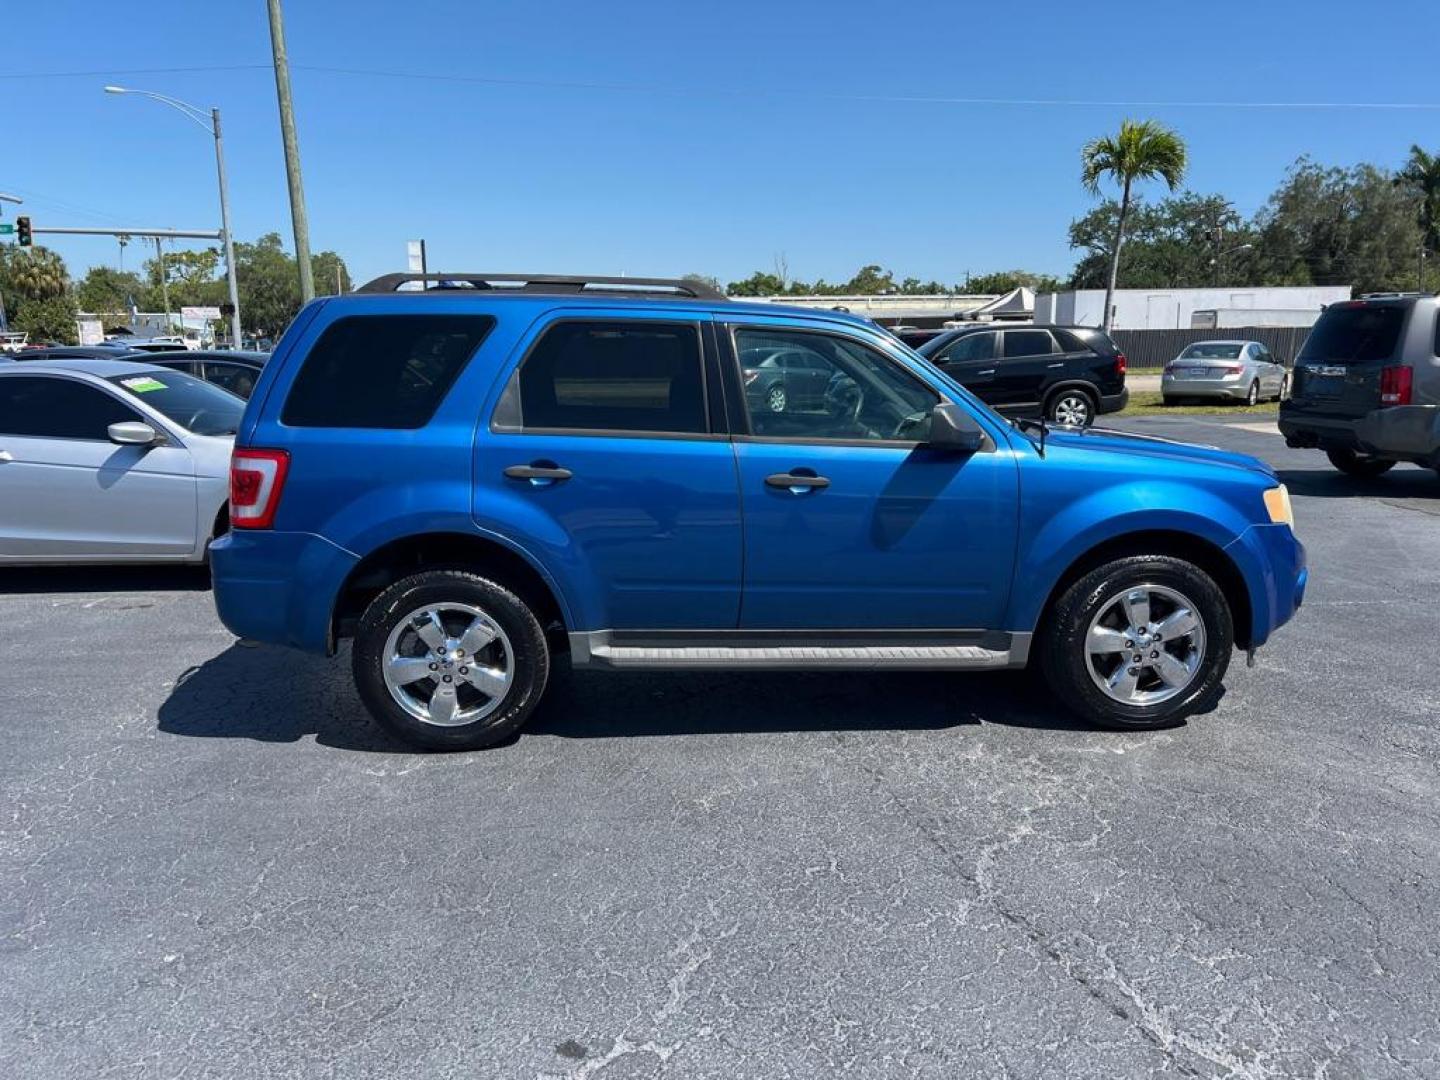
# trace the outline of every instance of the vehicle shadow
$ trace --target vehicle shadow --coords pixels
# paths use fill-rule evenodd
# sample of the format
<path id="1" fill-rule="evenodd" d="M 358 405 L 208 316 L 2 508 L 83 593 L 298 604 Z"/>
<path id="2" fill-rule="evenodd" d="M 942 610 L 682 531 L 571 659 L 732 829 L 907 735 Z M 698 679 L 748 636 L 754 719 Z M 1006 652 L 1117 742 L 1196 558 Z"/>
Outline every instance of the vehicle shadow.
<path id="1" fill-rule="evenodd" d="M 935 730 L 988 723 L 1060 731 L 1089 732 L 1093 730 L 1070 714 L 1027 673 L 863 672 L 727 672 L 643 673 L 573 672 L 563 656 L 557 660 L 547 695 L 519 737 L 544 735 L 567 738 L 604 738 L 731 733 Z M 290 743 L 311 736 L 324 746 L 364 752 L 393 753 L 411 750 L 373 723 L 351 685 L 348 648 L 333 660 L 283 648 L 235 646 L 181 675 L 159 711 L 158 729 L 166 734 Z"/>
<path id="2" fill-rule="evenodd" d="M 1368 479 L 1354 478 L 1335 470 L 1321 469 L 1279 469 L 1276 476 L 1296 495 L 1321 498 L 1395 498 L 1440 500 L 1440 475 L 1429 469 L 1401 464 L 1379 477 Z"/>
<path id="3" fill-rule="evenodd" d="M 113 566 L 56 566 L 0 568 L 0 594 L 137 592 L 142 591 L 207 591 L 211 587 L 208 567 L 198 565 L 134 566 Z"/>

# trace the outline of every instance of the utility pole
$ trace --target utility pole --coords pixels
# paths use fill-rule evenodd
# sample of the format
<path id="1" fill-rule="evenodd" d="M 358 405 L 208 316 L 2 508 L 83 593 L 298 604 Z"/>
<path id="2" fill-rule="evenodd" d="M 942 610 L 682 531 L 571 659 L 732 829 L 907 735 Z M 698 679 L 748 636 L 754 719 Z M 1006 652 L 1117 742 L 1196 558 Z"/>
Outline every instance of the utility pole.
<path id="1" fill-rule="evenodd" d="M 157 259 L 166 319 L 165 331 L 167 335 L 172 332 L 171 319 L 171 309 L 168 291 L 168 277 L 165 266 L 161 236 L 153 237 L 157 254 Z"/>
<path id="2" fill-rule="evenodd" d="M 298 142 L 296 131 L 280 0 L 267 0 L 275 77 L 297 260 L 302 304 L 314 299 L 313 273 L 311 264 L 308 225 L 301 175 Z"/>

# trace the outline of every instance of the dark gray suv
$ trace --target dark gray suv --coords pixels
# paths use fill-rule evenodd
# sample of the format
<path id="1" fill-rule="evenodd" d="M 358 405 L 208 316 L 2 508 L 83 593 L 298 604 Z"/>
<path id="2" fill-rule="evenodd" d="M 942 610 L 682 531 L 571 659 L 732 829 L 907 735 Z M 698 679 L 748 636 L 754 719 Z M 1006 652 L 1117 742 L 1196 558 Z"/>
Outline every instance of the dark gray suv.
<path id="1" fill-rule="evenodd" d="M 1336 468 L 1352 476 L 1378 477 L 1401 460 L 1440 470 L 1440 296 L 1387 294 L 1331 305 L 1320 317 L 1296 359 L 1290 399 L 1282 403 L 1279 424 L 1288 446 L 1322 448 Z"/>

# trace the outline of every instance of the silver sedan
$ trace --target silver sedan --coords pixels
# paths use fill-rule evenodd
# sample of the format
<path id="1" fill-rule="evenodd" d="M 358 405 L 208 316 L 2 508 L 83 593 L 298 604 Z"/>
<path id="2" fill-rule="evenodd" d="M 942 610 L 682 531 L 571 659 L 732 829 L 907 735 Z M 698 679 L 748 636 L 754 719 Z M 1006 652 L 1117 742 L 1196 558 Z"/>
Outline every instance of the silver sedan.
<path id="1" fill-rule="evenodd" d="M 104 359 L 74 359 L 0 366 L 0 566 L 57 563 L 203 562 L 210 539 L 229 526 L 226 514 L 230 452 L 245 407 L 241 398 L 191 376 L 151 365 Z"/>
<path id="2" fill-rule="evenodd" d="M 1288 391 L 1289 373 L 1262 342 L 1233 340 L 1196 342 L 1188 346 L 1164 367 L 1161 383 L 1162 396 L 1166 404 L 1197 398 L 1229 400 L 1253 405 L 1263 400 L 1281 400 Z"/>

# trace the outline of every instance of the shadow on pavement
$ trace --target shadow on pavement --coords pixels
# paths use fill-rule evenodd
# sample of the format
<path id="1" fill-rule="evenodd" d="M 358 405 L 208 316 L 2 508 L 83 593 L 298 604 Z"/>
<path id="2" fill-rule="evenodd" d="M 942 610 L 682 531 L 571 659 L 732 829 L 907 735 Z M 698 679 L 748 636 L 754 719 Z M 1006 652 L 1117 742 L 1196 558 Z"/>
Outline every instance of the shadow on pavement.
<path id="1" fill-rule="evenodd" d="M 196 565 L 182 566 L 59 566 L 0 568 L 0 594 L 137 592 L 142 591 L 206 591 L 211 587 L 208 567 Z"/>
<path id="2" fill-rule="evenodd" d="M 1336 470 L 1322 469 L 1278 469 L 1277 476 L 1296 495 L 1321 498 L 1395 498 L 1440 500 L 1440 475 L 1429 469 L 1403 464 L 1374 479 L 1353 478 Z"/>
<path id="3" fill-rule="evenodd" d="M 761 673 L 709 672 L 675 673 L 573 673 L 564 657 L 558 658 L 546 696 L 521 735 L 548 735 L 566 738 L 629 737 L 722 733 L 933 730 L 985 723 L 1062 731 L 1092 731 L 1058 705 L 1030 673 L 857 672 Z M 159 712 L 159 731 L 189 737 L 291 742 L 313 735 L 321 745 L 365 752 L 406 752 L 410 748 L 387 735 L 370 719 L 351 683 L 348 649 L 332 660 L 286 649 L 235 645 L 208 662 L 182 673 Z"/>

